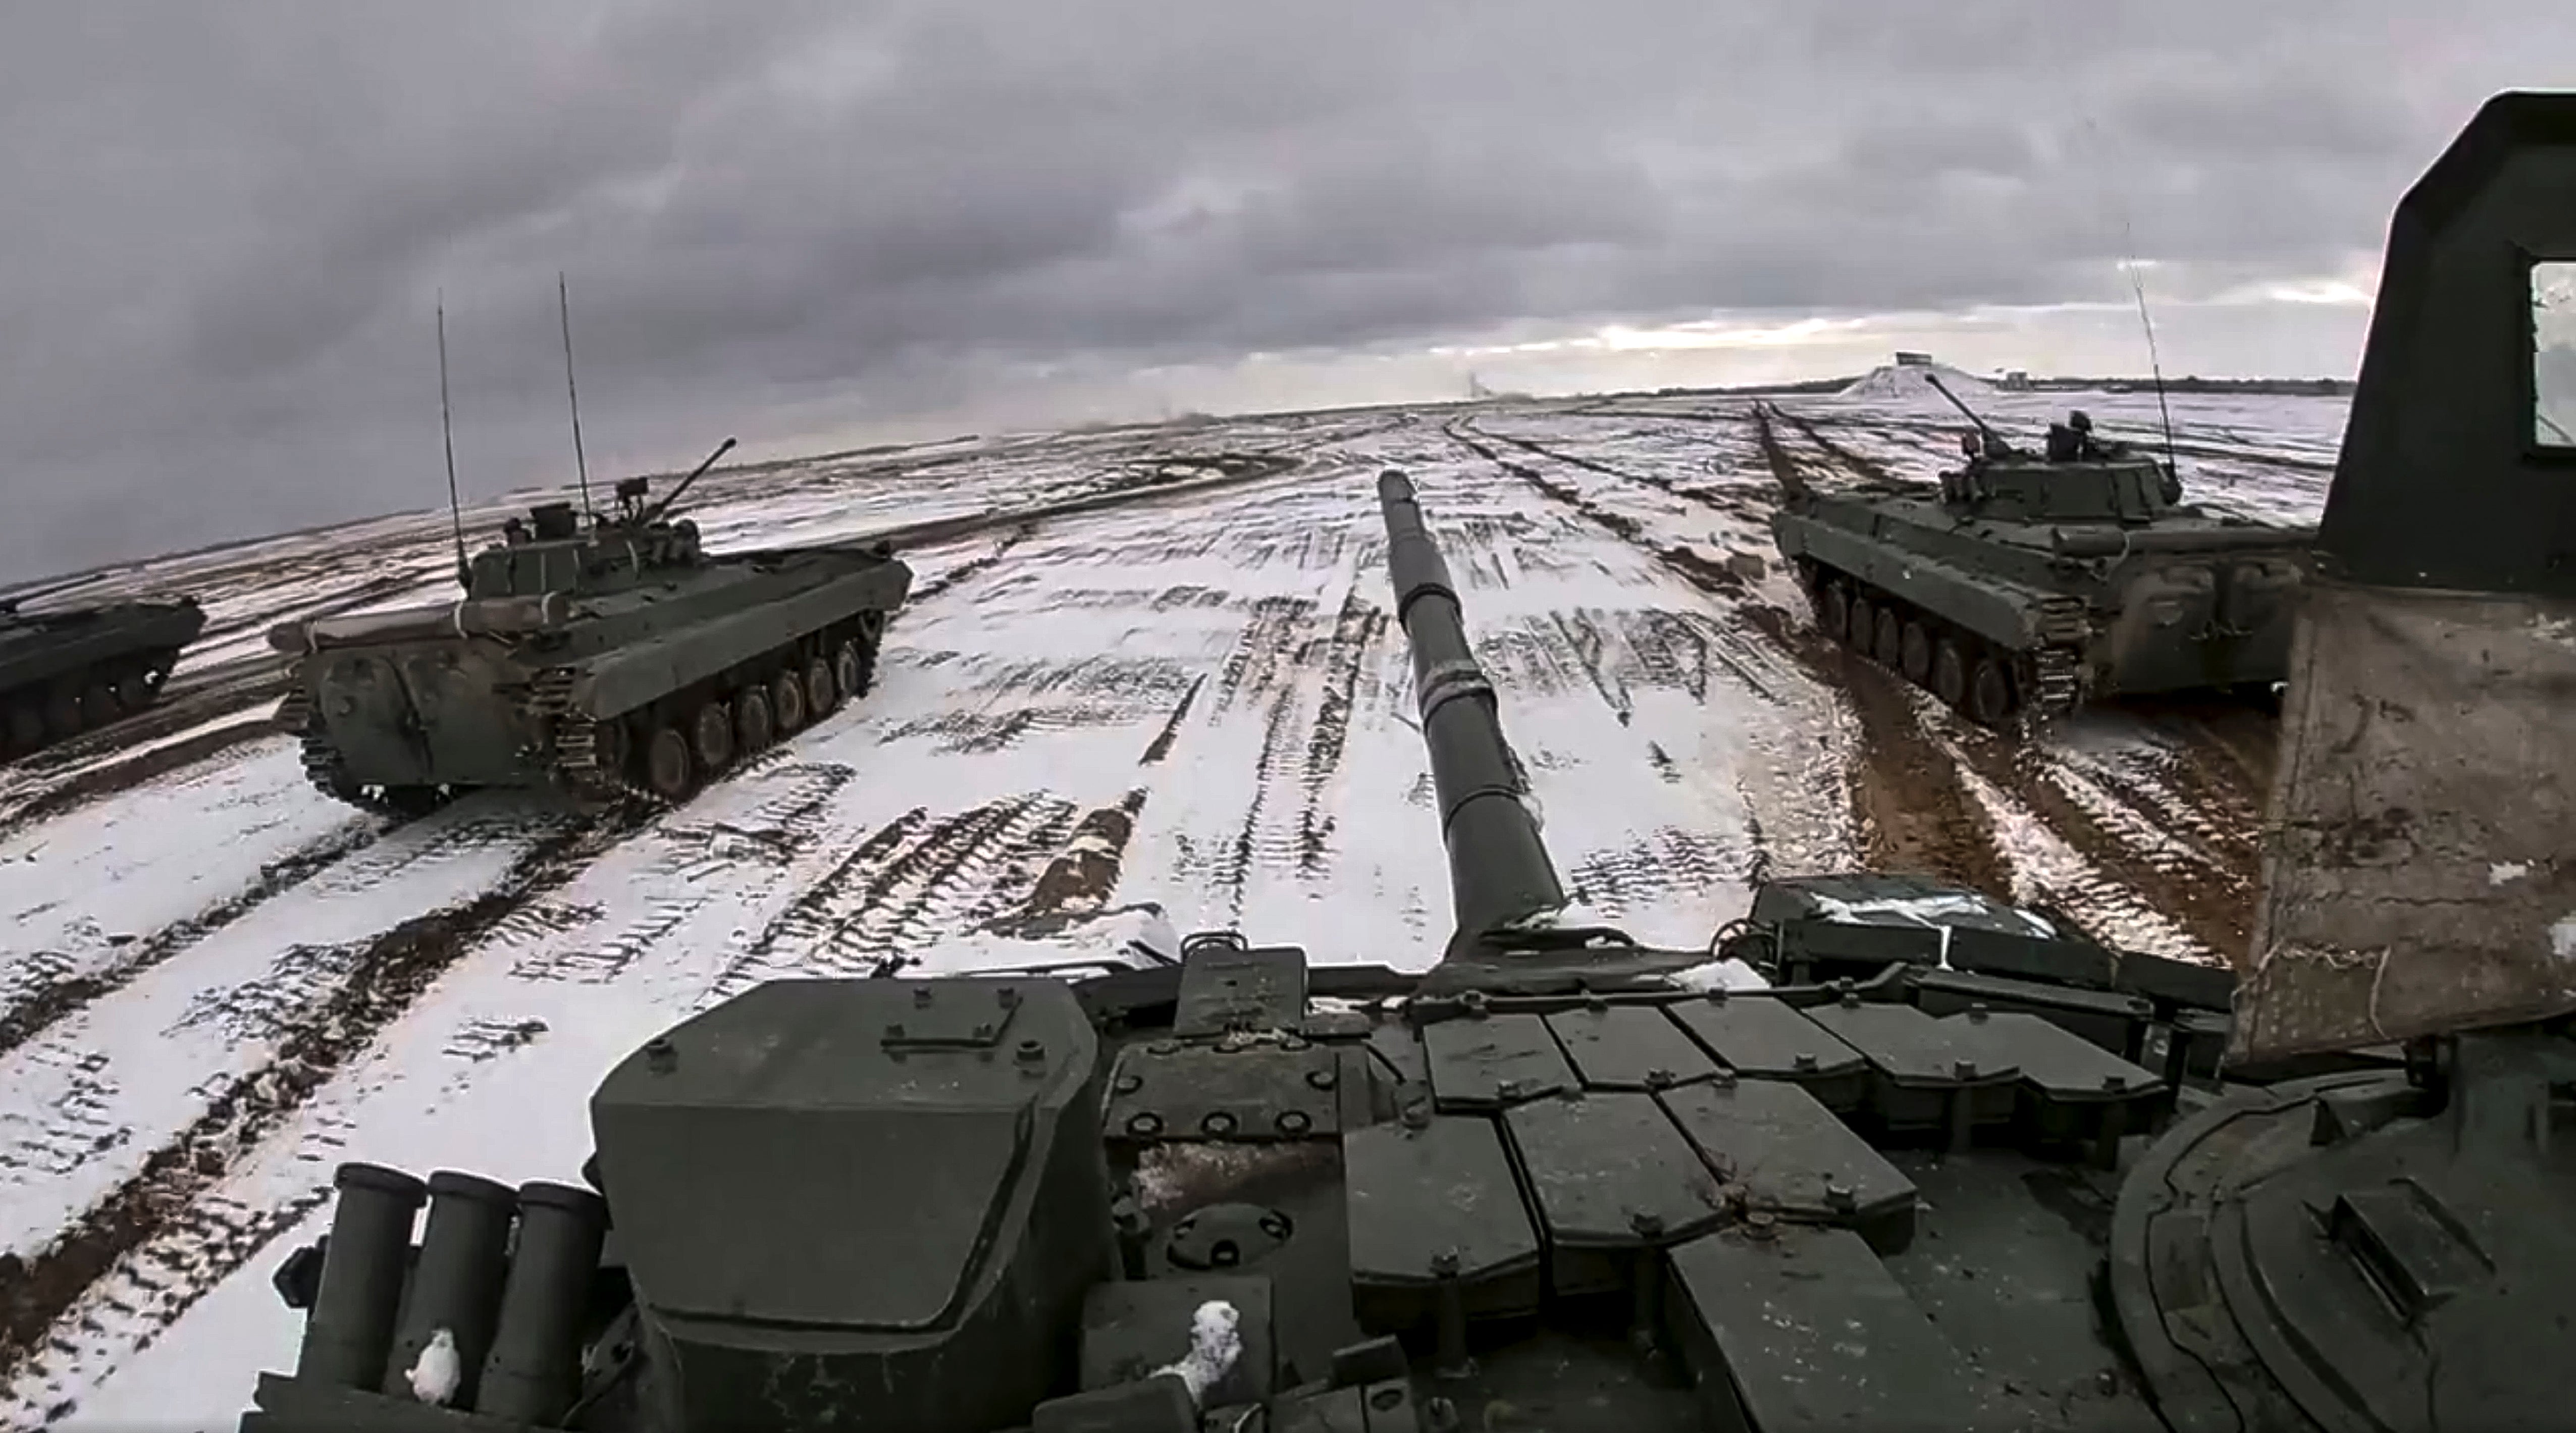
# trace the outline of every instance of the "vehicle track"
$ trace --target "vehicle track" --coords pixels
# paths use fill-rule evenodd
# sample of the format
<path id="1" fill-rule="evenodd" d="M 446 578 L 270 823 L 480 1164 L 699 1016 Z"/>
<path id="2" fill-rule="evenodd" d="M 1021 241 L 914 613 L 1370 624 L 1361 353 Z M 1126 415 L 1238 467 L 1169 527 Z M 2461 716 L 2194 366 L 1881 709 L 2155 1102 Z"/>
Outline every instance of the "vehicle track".
<path id="1" fill-rule="evenodd" d="M 279 894 L 292 889 L 324 869 L 372 844 L 387 827 L 361 820 L 263 867 L 260 878 L 246 889 L 129 944 L 105 967 L 45 975 L 46 952 L 38 951 L 20 957 L 19 985 L 0 1014 L 0 1057 L 40 1037 L 59 1023 L 235 922 Z"/>
<path id="2" fill-rule="evenodd" d="M 1522 464 L 1511 463 L 1452 425 L 1450 431 L 1462 444 L 1654 558 L 1705 592 L 1732 600 L 1748 622 L 1821 686 L 1838 694 L 1858 725 L 1862 749 L 1847 775 L 1853 819 L 1871 866 L 1930 875 L 1993 893 L 2007 891 L 2010 878 L 1996 851 L 1986 813 L 1956 780 L 1954 764 L 1926 740 L 1901 693 L 1888 688 L 1847 651 L 1824 643 L 1812 630 L 1775 606 L 1752 600 L 1744 582 L 1729 572 L 1707 573 L 1704 564 L 1679 561 L 1647 539 L 1634 520 L 1608 513 Z M 1800 479 L 1793 462 L 1769 436 L 1769 424 L 1757 411 L 1757 433 L 1784 487 Z"/>
<path id="3" fill-rule="evenodd" d="M 560 885 L 639 826 L 645 813 L 629 811 L 575 825 L 538 842 L 516 860 L 498 884 L 462 904 L 404 920 L 354 953 L 344 977 L 294 1016 L 279 1022 L 281 1038 L 267 1062 L 214 1088 L 201 1117 L 150 1153 L 138 1171 L 30 1258 L 0 1253 L 0 1387 L 7 1387 L 61 1316 L 120 1259 L 164 1231 L 221 1179 L 234 1160 L 253 1149 L 391 1023 L 484 933 L 521 902 Z"/>

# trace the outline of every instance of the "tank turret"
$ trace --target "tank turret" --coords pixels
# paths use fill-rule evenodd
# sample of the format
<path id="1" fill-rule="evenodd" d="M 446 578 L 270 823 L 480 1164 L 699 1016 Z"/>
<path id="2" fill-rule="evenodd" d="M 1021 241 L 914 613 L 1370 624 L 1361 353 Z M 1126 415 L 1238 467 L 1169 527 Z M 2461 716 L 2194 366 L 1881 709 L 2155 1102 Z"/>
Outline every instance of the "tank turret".
<path id="1" fill-rule="evenodd" d="M 279 1290 L 307 1315 L 293 1373 L 262 1376 L 245 1433 L 602 1429 L 602 1433 L 1081 1433 L 1824 1430 L 2542 1429 L 2566 1421 L 2565 1343 L 2576 1307 L 2576 1141 L 2565 1137 L 2576 1064 L 2560 935 L 2576 729 L 2564 721 L 2569 611 L 2564 526 L 2534 533 L 2533 387 L 2509 405 L 2503 367 L 2534 363 L 2530 253 L 2576 255 L 2576 95 L 2498 98 L 2403 207 L 2329 519 L 2323 582 L 2306 596 L 2255 980 L 2109 949 L 2053 914 L 1887 872 L 1770 881 L 1712 947 L 1760 962 L 1769 985 L 1696 951 L 1656 951 L 1570 919 L 1411 482 L 1391 474 L 1378 487 L 1456 900 L 1457 929 L 1428 973 L 1309 962 L 1302 947 L 1202 933 L 1169 964 L 1068 983 L 1037 974 L 773 981 L 646 1039 L 596 1089 L 585 1187 L 343 1165 L 329 1236 L 280 1268 Z M 2356 494 L 2486 532 L 2486 547 L 2355 508 Z"/>
<path id="2" fill-rule="evenodd" d="M 608 514 L 583 515 L 573 503 L 558 501 L 534 505 L 524 519 L 513 517 L 503 524 L 503 542 L 484 548 L 467 564 L 466 589 L 469 600 L 539 597 L 554 592 L 606 591 L 656 575 L 701 566 L 704 559 L 695 522 L 667 520 L 667 513 L 693 482 L 736 445 L 729 436 L 659 504 L 645 505 L 650 480 L 640 475 L 622 479 L 615 489 L 616 509 Z"/>

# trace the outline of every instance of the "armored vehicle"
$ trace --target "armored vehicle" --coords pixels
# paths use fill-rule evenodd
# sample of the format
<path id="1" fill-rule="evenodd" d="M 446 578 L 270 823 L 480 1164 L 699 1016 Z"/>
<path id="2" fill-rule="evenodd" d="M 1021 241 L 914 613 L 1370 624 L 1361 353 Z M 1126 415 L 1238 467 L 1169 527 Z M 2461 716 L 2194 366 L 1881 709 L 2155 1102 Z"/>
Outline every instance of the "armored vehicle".
<path id="1" fill-rule="evenodd" d="M 2401 208 L 2292 680 L 2264 925 L 2248 982 L 2101 947 L 2044 913 L 1899 877 L 1846 873 L 1772 885 L 1710 951 L 1649 950 L 1567 906 L 1411 484 L 1391 473 L 1379 485 L 1454 899 L 1455 933 L 1426 974 L 1308 962 L 1300 947 L 1203 934 L 1174 963 L 1069 983 L 1034 974 L 780 982 L 751 989 L 650 1039 L 606 1075 L 589 1106 L 597 1150 L 578 1185 L 343 1165 L 328 1235 L 279 1267 L 278 1287 L 306 1315 L 294 1372 L 263 1375 L 246 1430 L 760 1430 L 1408 1433 L 1412 1430 L 2109 1430 L 2542 1429 L 2566 1425 L 2576 1304 L 2576 1056 L 2564 956 L 2574 732 L 2550 713 L 2576 676 L 2576 577 L 2535 493 L 2560 474 L 2529 444 L 2527 253 L 2576 252 L 2576 95 L 2497 98 Z M 1748 989 L 1722 951 L 1769 963 L 1777 983 Z"/>
<path id="2" fill-rule="evenodd" d="M 1822 631 L 1917 684 L 1980 724 L 2003 729 L 2025 714 L 2049 718 L 2104 698 L 2239 687 L 2267 691 L 2287 673 L 2293 593 L 2315 530 L 2261 523 L 2186 505 L 2174 465 L 2095 437 L 2080 410 L 2052 428 L 2040 454 L 2016 447 L 1960 404 L 1976 427 L 1963 435 L 1964 465 L 1942 475 L 1938 499 L 1912 485 L 1872 481 L 1832 491 L 1803 487 L 1786 494 L 1773 519 L 1775 543 L 1799 574 Z"/>
<path id="3" fill-rule="evenodd" d="M 0 598 L 0 757 L 15 757 L 110 722 L 153 703 L 187 645 L 202 633 L 207 618 L 194 598 L 184 597 L 165 602 L 138 602 L 37 612 L 20 611 L 21 598 Z"/>
<path id="4" fill-rule="evenodd" d="M 908 594 L 911 570 L 886 547 L 787 549 L 725 557 L 704 552 L 693 520 L 669 518 L 673 503 L 733 445 L 730 438 L 664 498 L 649 502 L 649 479 L 634 476 L 617 485 L 614 513 L 581 515 L 571 503 L 544 503 L 504 525 L 504 540 L 460 562 L 464 597 L 452 603 L 300 621 L 271 630 L 270 645 L 296 658 L 277 720 L 303 737 L 305 770 L 318 788 L 353 805 L 399 813 L 419 812 L 466 788 L 551 785 L 584 802 L 633 791 L 680 802 L 709 777 L 869 689 L 885 624 Z"/>

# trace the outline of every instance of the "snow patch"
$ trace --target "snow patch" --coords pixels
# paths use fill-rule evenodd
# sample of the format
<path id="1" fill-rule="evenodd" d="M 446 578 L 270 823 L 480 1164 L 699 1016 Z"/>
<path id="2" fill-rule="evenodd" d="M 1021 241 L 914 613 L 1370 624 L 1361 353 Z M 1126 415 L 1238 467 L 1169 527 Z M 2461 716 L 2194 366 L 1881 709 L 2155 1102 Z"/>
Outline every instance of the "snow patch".
<path id="1" fill-rule="evenodd" d="M 1979 397 L 1990 397 L 1998 391 L 1990 381 L 1941 363 L 1880 366 L 1837 392 L 1838 398 L 1883 401 L 1916 402 L 1950 407 L 1926 376 L 1935 376 L 1953 395 L 1972 403 Z"/>
<path id="2" fill-rule="evenodd" d="M 2489 865 L 2488 879 L 2491 887 L 2499 887 L 2514 881 L 2527 878 L 2531 868 L 2528 862 L 2500 862 Z"/>
<path id="3" fill-rule="evenodd" d="M 1767 980 L 1744 961 L 1729 958 L 1672 972 L 1667 978 L 1675 987 L 1701 993 L 1722 989 L 1732 991 L 1756 991 L 1770 988 Z"/>
<path id="4" fill-rule="evenodd" d="M 1541 930 L 1582 929 L 1608 927 L 1613 923 L 1599 911 L 1583 903 L 1570 901 L 1557 909 L 1540 911 L 1510 923 L 1506 928 Z"/>
<path id="5" fill-rule="evenodd" d="M 2576 961 L 2576 914 L 2572 914 L 2554 923 L 2551 928 L 2553 955 L 2562 960 Z"/>
<path id="6" fill-rule="evenodd" d="M 1192 1348 L 1181 1360 L 1156 1370 L 1154 1376 L 1178 1376 L 1188 1390 L 1194 1404 L 1202 1401 L 1207 1390 L 1223 1379 L 1241 1358 L 1240 1315 L 1234 1306 L 1224 1300 L 1211 1300 L 1199 1306 L 1192 1319 Z"/>

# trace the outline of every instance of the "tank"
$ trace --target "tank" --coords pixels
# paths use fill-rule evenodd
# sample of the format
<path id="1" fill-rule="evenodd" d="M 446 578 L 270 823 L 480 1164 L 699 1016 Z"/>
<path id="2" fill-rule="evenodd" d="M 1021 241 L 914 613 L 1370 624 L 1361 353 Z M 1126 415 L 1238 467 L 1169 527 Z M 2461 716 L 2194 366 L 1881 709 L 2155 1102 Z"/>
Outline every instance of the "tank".
<path id="1" fill-rule="evenodd" d="M 1970 411 L 1934 376 L 1930 382 L 1975 425 L 1962 436 L 1963 466 L 1942 474 L 1937 498 L 1915 485 L 1872 480 L 1829 492 L 1798 484 L 1772 517 L 1776 546 L 1798 573 L 1820 630 L 1929 692 L 1980 725 L 2001 730 L 2064 715 L 2093 701 L 2216 689 L 2266 698 L 2287 673 L 2294 593 L 2316 531 L 2253 521 L 2188 504 L 2174 464 L 2096 436 L 2080 409 L 2051 427 L 2041 452 L 2018 447 Z"/>
<path id="2" fill-rule="evenodd" d="M 683 802 L 709 778 L 870 689 L 885 624 L 909 593 L 910 569 L 884 544 L 711 555 L 702 549 L 695 522 L 669 514 L 688 487 L 734 445 L 730 438 L 665 497 L 652 502 L 646 477 L 622 480 L 613 513 L 580 514 L 571 503 L 545 503 L 504 524 L 503 540 L 459 561 L 463 598 L 450 603 L 297 621 L 271 630 L 269 644 L 294 659 L 278 723 L 302 736 L 306 771 L 317 788 L 352 805 L 412 815 L 470 789 L 552 787 L 585 804 L 632 793 Z"/>
<path id="3" fill-rule="evenodd" d="M 305 1317 L 294 1371 L 262 1374 L 242 1429 L 1042 1433 L 1964 1430 L 2534 1429 L 2564 1426 L 2576 1298 L 2576 1054 L 2565 965 L 2575 733 L 2548 714 L 2576 676 L 2571 575 L 2532 523 L 2531 386 L 2504 381 L 2532 352 L 2520 274 L 2530 248 L 2576 254 L 2576 94 L 2496 98 L 2400 208 L 2314 584 L 2302 589 L 2263 930 L 2250 980 L 2106 947 L 2054 913 L 1896 873 L 1830 872 L 1770 882 L 1706 950 L 1653 950 L 1565 902 L 1440 554 L 1402 474 L 1378 482 L 1454 903 L 1455 931 L 1426 974 L 1309 961 L 1303 948 L 1224 931 L 1193 936 L 1176 962 L 1070 982 L 1035 973 L 771 982 L 652 1036 L 606 1074 L 588 1107 L 596 1148 L 577 1185 L 342 1165 L 328 1235 L 278 1267 L 278 1290 Z M 2463 814 L 2410 843 L 2396 810 Z M 2421 664 L 2393 682 L 2380 662 L 2405 642 Z"/>
<path id="4" fill-rule="evenodd" d="M 26 612 L 19 606 L 30 594 L 0 599 L 0 757 L 15 758 L 153 705 L 184 650 L 204 630 L 207 618 L 194 597 Z"/>

